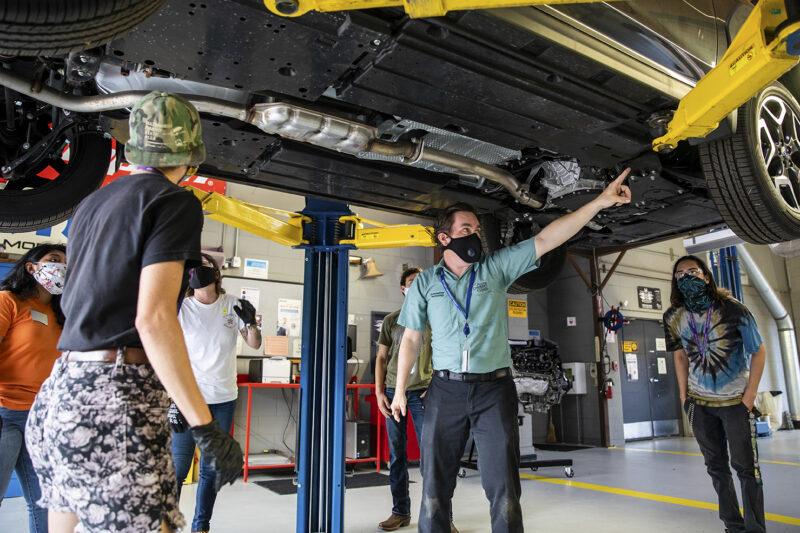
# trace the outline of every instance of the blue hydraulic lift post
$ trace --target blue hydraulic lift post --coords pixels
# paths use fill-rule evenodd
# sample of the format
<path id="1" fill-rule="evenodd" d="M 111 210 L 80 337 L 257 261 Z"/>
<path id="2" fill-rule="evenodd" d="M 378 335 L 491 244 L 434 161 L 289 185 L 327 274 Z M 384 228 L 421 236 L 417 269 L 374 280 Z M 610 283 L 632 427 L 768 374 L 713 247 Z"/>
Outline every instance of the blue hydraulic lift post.
<path id="1" fill-rule="evenodd" d="M 721 287 L 729 289 L 734 297 L 739 301 L 743 301 L 743 297 L 740 270 L 737 250 L 735 246 L 731 247 L 722 248 L 711 253 L 711 262 L 712 272 L 717 283 Z"/>
<path id="2" fill-rule="evenodd" d="M 345 425 L 347 314 L 349 251 L 354 246 L 337 244 L 343 236 L 344 227 L 339 221 L 340 217 L 353 214 L 346 205 L 308 198 L 302 213 L 312 219 L 304 227 L 304 237 L 310 244 L 301 246 L 306 249 L 303 307 L 303 340 L 301 358 L 301 384 L 299 409 L 298 480 L 296 532 L 301 533 L 343 533 L 345 475 Z"/>

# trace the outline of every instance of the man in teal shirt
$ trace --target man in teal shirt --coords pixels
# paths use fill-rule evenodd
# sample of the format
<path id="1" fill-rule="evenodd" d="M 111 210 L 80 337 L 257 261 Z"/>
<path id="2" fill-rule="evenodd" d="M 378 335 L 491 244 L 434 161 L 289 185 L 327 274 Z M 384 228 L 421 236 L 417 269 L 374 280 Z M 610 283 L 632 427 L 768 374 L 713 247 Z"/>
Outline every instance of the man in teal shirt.
<path id="1" fill-rule="evenodd" d="M 506 306 L 506 290 L 521 275 L 536 268 L 542 255 L 566 242 L 602 209 L 631 202 L 630 189 L 622 183 L 629 173 L 628 168 L 596 198 L 579 209 L 552 222 L 534 237 L 481 258 L 482 253 L 478 220 L 472 207 L 466 204 L 457 204 L 445 210 L 437 217 L 434 228 L 437 243 L 444 249 L 442 262 L 419 274 L 409 290 L 398 321 L 405 329 L 400 348 L 396 388 L 391 407 L 396 420 L 406 415 L 406 390 L 409 374 L 417 357 L 427 323 L 431 325 L 434 374 L 424 399 L 425 425 L 421 442 L 423 490 L 419 527 L 421 533 L 447 533 L 450 529 L 451 500 L 461 457 L 470 431 L 476 444 L 483 487 L 489 500 L 493 533 L 523 531 L 520 503 L 519 446 L 516 391 L 511 375 Z"/>

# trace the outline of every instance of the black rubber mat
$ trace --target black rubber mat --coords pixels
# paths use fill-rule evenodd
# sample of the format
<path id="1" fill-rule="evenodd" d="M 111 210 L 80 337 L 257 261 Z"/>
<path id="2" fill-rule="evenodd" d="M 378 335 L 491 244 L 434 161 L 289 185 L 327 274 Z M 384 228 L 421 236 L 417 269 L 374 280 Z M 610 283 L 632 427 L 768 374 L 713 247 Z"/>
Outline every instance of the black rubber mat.
<path id="1" fill-rule="evenodd" d="M 346 477 L 346 488 L 350 489 L 383 486 L 389 485 L 389 476 L 375 472 L 357 474 L 351 477 Z M 296 494 L 297 488 L 293 483 L 292 479 L 280 479 L 278 480 L 256 481 L 256 484 L 280 495 Z M 414 481 L 409 482 L 414 483 Z"/>

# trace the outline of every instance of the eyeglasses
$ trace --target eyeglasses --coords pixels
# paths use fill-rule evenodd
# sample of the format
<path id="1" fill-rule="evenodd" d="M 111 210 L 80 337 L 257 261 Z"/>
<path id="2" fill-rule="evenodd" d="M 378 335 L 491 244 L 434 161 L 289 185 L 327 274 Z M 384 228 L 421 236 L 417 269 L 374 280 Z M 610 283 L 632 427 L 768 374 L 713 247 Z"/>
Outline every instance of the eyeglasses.
<path id="1" fill-rule="evenodd" d="M 691 268 L 684 270 L 677 270 L 675 273 L 675 278 L 680 279 L 687 275 L 698 277 L 702 276 L 703 272 L 701 269 L 695 268 Z"/>

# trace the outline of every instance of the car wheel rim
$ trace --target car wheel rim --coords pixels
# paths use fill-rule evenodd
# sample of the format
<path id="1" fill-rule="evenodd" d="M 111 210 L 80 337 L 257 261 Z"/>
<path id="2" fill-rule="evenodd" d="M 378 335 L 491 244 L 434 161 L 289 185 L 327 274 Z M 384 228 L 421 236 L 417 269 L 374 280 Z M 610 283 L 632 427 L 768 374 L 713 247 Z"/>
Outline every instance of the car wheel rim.
<path id="1" fill-rule="evenodd" d="M 792 107 L 782 98 L 778 96 L 769 96 L 760 103 L 758 126 L 758 139 L 762 156 L 770 183 L 785 206 L 796 213 L 800 214 L 800 119 Z"/>

